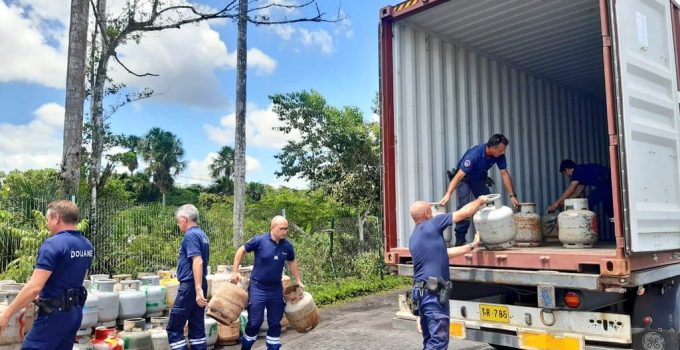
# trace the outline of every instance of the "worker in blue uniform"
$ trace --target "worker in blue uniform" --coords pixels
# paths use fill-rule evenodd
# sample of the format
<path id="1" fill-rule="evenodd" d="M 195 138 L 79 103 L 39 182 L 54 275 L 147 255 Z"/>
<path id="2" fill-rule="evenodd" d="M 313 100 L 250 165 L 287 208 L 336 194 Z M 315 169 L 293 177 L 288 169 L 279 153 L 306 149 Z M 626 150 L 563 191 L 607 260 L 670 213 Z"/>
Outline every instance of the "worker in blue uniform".
<path id="1" fill-rule="evenodd" d="M 608 218 L 613 218 L 613 202 L 611 178 L 611 173 L 610 169 L 599 164 L 590 163 L 588 164 L 576 164 L 572 159 L 564 159 L 560 164 L 559 171 L 570 179 L 569 185 L 556 201 L 551 204 L 548 208 L 548 212 L 553 212 L 562 205 L 565 199 L 579 197 L 586 186 L 590 187 L 588 198 L 589 209 L 593 209 L 596 205 L 601 204 L 604 211 Z"/>
<path id="2" fill-rule="evenodd" d="M 177 277 L 180 283 L 169 318 L 166 328 L 171 349 L 187 349 L 187 341 L 184 336 L 184 327 L 188 320 L 188 342 L 192 350 L 206 350 L 206 337 L 204 319 L 204 309 L 207 304 L 205 292 L 207 288 L 207 267 L 209 263 L 209 240 L 207 236 L 198 225 L 199 213 L 195 206 L 190 204 L 185 204 L 177 209 L 175 216 L 179 230 L 184 233 L 178 256 Z"/>
<path id="3" fill-rule="evenodd" d="M 475 234 L 473 242 L 457 247 L 448 248 L 443 238 L 443 231 L 448 227 L 472 216 L 489 199 L 482 194 L 476 199 L 451 214 L 433 216 L 430 204 L 423 201 L 414 202 L 410 208 L 410 215 L 416 225 L 409 239 L 409 248 L 412 258 L 414 271 L 413 284 L 410 297 L 412 303 L 418 311 L 423 337 L 423 350 L 443 350 L 448 349 L 450 316 L 449 305 L 449 297 L 451 290 L 449 259 L 473 251 L 479 243 L 479 234 Z"/>
<path id="4" fill-rule="evenodd" d="M 255 236 L 237 250 L 235 256 L 231 274 L 231 283 L 237 283 L 240 278 L 239 272 L 239 266 L 245 254 L 249 252 L 254 252 L 254 264 L 250 279 L 249 291 L 249 298 L 247 307 L 248 315 L 248 322 L 244 333 L 241 339 L 242 350 L 250 350 L 255 342 L 260 328 L 263 322 L 265 309 L 267 313 L 268 330 L 266 340 L 267 350 L 277 350 L 281 348 L 280 336 L 281 328 L 280 323 L 283 316 L 285 304 L 281 279 L 285 260 L 299 287 L 304 289 L 293 245 L 286 238 L 288 231 L 288 221 L 282 216 L 276 216 L 271 220 L 270 232 Z"/>
<path id="5" fill-rule="evenodd" d="M 93 245 L 76 227 L 79 220 L 79 209 L 73 202 L 66 200 L 59 200 L 49 204 L 45 215 L 47 227 L 52 236 L 46 239 L 39 248 L 34 270 L 29 280 L 11 304 L 0 315 L 0 332 L 6 328 L 11 317 L 37 298 L 38 313 L 31 330 L 23 341 L 22 349 L 51 350 L 71 350 L 82 319 L 82 308 L 88 295 L 82 285 L 87 272 L 90 267 L 94 253 Z"/>
<path id="6" fill-rule="evenodd" d="M 493 165 L 497 166 L 500 172 L 503 184 L 509 195 L 514 207 L 520 206 L 514 189 L 512 179 L 508 170 L 505 154 L 509 141 L 503 134 L 495 134 L 489 138 L 488 143 L 476 145 L 467 150 L 457 164 L 457 170 L 450 182 L 445 194 L 439 202 L 440 205 L 447 205 L 454 190 L 456 189 L 457 209 L 461 209 L 475 198 L 490 193 L 487 183 L 488 171 Z M 456 239 L 455 246 L 466 245 L 466 237 L 470 224 L 469 218 L 457 222 L 454 230 Z"/>

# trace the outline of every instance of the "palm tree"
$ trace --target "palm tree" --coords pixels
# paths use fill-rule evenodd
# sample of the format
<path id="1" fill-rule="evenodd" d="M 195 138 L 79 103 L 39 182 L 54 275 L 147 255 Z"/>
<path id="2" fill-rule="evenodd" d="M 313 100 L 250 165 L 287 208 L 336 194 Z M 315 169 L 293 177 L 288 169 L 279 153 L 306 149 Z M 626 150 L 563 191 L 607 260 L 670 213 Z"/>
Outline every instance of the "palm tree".
<path id="1" fill-rule="evenodd" d="M 168 191 L 174 183 L 174 176 L 180 173 L 187 164 L 181 159 L 184 155 L 184 151 L 181 140 L 175 135 L 168 131 L 156 127 L 151 129 L 147 134 L 143 142 L 141 151 L 143 158 L 148 164 L 146 171 L 152 178 L 153 183 L 158 187 L 162 195 L 162 202 L 165 207 L 166 195 Z"/>
<path id="2" fill-rule="evenodd" d="M 229 146 L 223 146 L 220 150 L 216 159 L 210 165 L 211 176 L 215 179 L 217 188 L 224 190 L 228 194 L 233 194 L 233 179 L 232 179 L 234 171 L 234 149 Z"/>

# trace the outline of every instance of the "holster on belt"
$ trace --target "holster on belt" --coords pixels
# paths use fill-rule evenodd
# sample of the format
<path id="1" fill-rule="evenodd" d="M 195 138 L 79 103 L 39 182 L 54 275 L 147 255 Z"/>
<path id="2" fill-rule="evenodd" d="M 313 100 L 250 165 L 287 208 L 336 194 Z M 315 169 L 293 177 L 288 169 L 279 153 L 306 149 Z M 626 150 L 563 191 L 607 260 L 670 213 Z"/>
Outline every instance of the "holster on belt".
<path id="1" fill-rule="evenodd" d="M 83 287 L 76 289 L 69 289 L 65 290 L 63 295 L 59 298 L 39 298 L 35 303 L 38 307 L 38 311 L 50 315 L 56 310 L 69 312 L 74 305 L 83 306 L 87 298 L 87 290 Z"/>
<path id="2" fill-rule="evenodd" d="M 428 277 L 426 284 L 428 291 L 433 294 L 437 294 L 439 303 L 443 305 L 446 304 L 449 299 L 452 288 L 452 281 L 446 281 L 439 277 Z"/>

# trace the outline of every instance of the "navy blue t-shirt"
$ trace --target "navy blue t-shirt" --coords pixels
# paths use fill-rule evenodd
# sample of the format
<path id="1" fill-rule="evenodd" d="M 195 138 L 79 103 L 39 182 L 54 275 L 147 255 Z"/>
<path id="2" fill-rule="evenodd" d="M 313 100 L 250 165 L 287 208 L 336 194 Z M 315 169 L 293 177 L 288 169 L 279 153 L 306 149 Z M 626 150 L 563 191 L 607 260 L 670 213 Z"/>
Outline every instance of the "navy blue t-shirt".
<path id="1" fill-rule="evenodd" d="M 81 287 L 87 271 L 90 267 L 94 254 L 94 249 L 90 241 L 82 235 L 81 231 L 71 230 L 59 232 L 51 237 L 46 239 L 39 248 L 35 268 L 51 271 L 52 273 L 40 293 L 40 297 L 45 298 L 58 298 L 65 294 L 65 290 L 70 289 L 77 289 Z"/>
<path id="2" fill-rule="evenodd" d="M 474 146 L 467 150 L 457 164 L 457 168 L 465 173 L 469 179 L 476 180 L 485 180 L 488 175 L 488 171 L 495 163 L 500 170 L 506 169 L 507 165 L 505 155 L 502 155 L 498 157 L 487 157 L 485 152 L 486 148 L 486 144 L 480 144 Z"/>
<path id="3" fill-rule="evenodd" d="M 610 182 L 610 170 L 602 165 L 590 163 L 591 164 L 583 164 L 577 165 L 574 169 L 572 174 L 571 181 L 578 181 L 580 185 L 591 186 L 597 187 Z"/>
<path id="4" fill-rule="evenodd" d="M 291 261 L 295 260 L 295 252 L 292 244 L 288 240 L 284 238 L 277 244 L 271 237 L 271 233 L 265 233 L 252 238 L 244 245 L 246 252 L 254 252 L 255 258 L 251 279 L 259 284 L 267 286 L 279 286 L 281 283 L 284 261 Z"/>
<path id="5" fill-rule="evenodd" d="M 207 271 L 207 267 L 209 263 L 209 240 L 206 234 L 197 226 L 193 226 L 187 230 L 182 240 L 178 258 L 177 278 L 181 282 L 193 282 L 192 257 L 197 256 L 201 256 L 203 261 L 203 281 L 206 281 Z"/>
<path id="6" fill-rule="evenodd" d="M 428 277 L 439 277 L 447 281 L 450 279 L 449 265 L 446 244 L 443 237 L 443 231 L 453 223 L 451 214 L 446 214 L 438 215 L 421 223 L 417 224 L 409 240 L 409 249 L 413 260 L 414 270 L 414 280 L 426 281 Z"/>

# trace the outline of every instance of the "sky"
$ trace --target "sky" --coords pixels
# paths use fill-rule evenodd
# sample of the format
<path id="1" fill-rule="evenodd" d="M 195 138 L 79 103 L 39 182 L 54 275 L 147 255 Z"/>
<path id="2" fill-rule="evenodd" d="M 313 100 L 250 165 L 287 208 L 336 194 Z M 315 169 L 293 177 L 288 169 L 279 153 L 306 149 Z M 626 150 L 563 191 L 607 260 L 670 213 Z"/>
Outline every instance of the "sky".
<path id="1" fill-rule="evenodd" d="M 303 189 L 307 183 L 302 179 L 284 180 L 273 175 L 281 167 L 274 157 L 294 134 L 285 135 L 271 128 L 280 124 L 269 100 L 269 95 L 315 89 L 326 98 L 329 104 L 337 107 L 356 106 L 362 110 L 366 121 L 378 119 L 371 111 L 372 100 L 378 89 L 378 28 L 380 7 L 398 2 L 387 0 L 319 0 L 320 8 L 331 19 L 339 13 L 346 19 L 339 23 L 305 23 L 271 26 L 249 26 L 246 135 L 247 181 Z M 219 20 L 144 35 L 139 44 L 133 42 L 120 48 L 117 53 L 125 65 L 139 73 L 155 73 L 158 77 L 133 77 L 112 61 L 110 73 L 115 81 L 124 83 L 133 91 L 151 87 L 155 93 L 151 98 L 126 105 L 108 119 L 113 133 L 142 136 L 155 126 L 176 134 L 183 142 L 187 167 L 175 180 L 180 185 L 211 183 L 208 167 L 222 146 L 234 146 L 236 66 L 236 25 L 233 21 Z M 0 5 L 0 119 L 0 171 L 57 168 L 61 162 L 70 0 L 1 0 Z M 109 13 L 116 13 L 124 0 L 109 0 Z M 222 2 L 216 0 L 193 0 L 198 4 L 215 8 Z M 292 17 L 310 12 L 284 14 Z M 289 3 L 301 0 L 284 0 Z"/>

